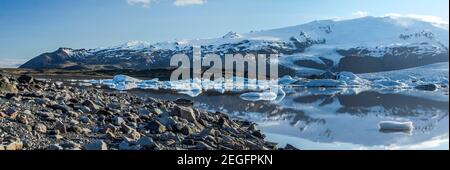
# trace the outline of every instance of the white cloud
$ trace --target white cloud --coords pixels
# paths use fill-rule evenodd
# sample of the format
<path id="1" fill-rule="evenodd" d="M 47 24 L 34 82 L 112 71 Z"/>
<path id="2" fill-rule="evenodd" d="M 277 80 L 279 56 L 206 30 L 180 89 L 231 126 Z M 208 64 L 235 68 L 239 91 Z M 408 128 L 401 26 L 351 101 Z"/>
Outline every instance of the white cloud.
<path id="1" fill-rule="evenodd" d="M 440 28 L 448 30 L 449 28 L 449 22 L 446 20 L 436 16 L 425 15 L 413 14 L 403 14 L 393 13 L 390 13 L 386 14 L 382 17 L 389 17 L 397 19 L 397 20 L 401 25 L 406 26 L 412 23 L 412 20 L 410 19 L 418 20 L 431 23 L 435 26 Z"/>
<path id="2" fill-rule="evenodd" d="M 365 17 L 369 15 L 370 14 L 366 11 L 356 11 L 351 14 L 354 16 L 360 18 L 361 17 Z"/>
<path id="3" fill-rule="evenodd" d="M 149 7 L 151 3 L 153 0 L 127 0 L 127 2 L 129 5 L 133 5 L 145 7 Z"/>
<path id="4" fill-rule="evenodd" d="M 205 0 L 175 0 L 174 5 L 176 6 L 180 6 L 195 5 L 201 5 L 205 3 L 207 1 Z"/>
<path id="5" fill-rule="evenodd" d="M 388 17 L 397 18 L 408 18 L 417 19 L 422 21 L 429 22 L 437 24 L 449 24 L 448 21 L 445 20 L 439 17 L 435 16 L 426 15 L 412 14 L 403 14 L 393 13 L 392 13 L 385 14 L 385 17 L 390 16 Z"/>
<path id="6" fill-rule="evenodd" d="M 201 5 L 207 2 L 205 1 L 207 0 L 174 0 L 173 4 L 176 6 L 180 6 L 197 5 Z M 158 1 L 160 0 L 127 0 L 127 3 L 130 5 L 140 6 L 144 7 L 148 7 L 153 3 Z"/>

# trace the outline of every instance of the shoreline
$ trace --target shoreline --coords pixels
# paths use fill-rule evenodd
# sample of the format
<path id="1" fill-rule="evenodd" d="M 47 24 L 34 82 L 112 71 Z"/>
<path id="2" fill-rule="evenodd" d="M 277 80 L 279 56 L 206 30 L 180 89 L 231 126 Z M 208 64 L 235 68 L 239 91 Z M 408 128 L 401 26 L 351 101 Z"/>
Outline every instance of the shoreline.
<path id="1" fill-rule="evenodd" d="M 174 101 L 167 101 L 151 98 L 142 98 L 130 93 L 121 93 L 117 91 L 107 92 L 102 89 L 87 87 L 82 88 L 40 81 L 30 76 L 10 77 L 12 76 L 0 75 L 0 134 L 0 150 L 274 150 L 278 149 L 275 143 L 264 141 L 265 135 L 261 133 L 253 122 L 231 119 L 226 113 L 201 111 L 193 107 L 192 101 L 181 99 Z"/>

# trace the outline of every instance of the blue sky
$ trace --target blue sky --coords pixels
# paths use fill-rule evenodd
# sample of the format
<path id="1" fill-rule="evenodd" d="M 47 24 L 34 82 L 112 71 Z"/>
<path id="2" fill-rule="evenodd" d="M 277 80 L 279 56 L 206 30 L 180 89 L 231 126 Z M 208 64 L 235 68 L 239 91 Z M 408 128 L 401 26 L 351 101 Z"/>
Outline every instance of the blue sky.
<path id="1" fill-rule="evenodd" d="M 29 59 L 44 52 L 53 51 L 60 47 L 83 48 L 91 48 L 117 45 L 130 40 L 140 40 L 155 42 L 178 39 L 184 39 L 218 37 L 229 31 L 246 32 L 253 30 L 268 29 L 296 25 L 315 20 L 335 18 L 345 19 L 368 15 L 375 16 L 381 16 L 391 13 L 406 15 L 418 15 L 435 16 L 448 23 L 449 17 L 448 0 L 316 0 L 312 1 L 302 0 L 0 0 L 0 66 Z"/>

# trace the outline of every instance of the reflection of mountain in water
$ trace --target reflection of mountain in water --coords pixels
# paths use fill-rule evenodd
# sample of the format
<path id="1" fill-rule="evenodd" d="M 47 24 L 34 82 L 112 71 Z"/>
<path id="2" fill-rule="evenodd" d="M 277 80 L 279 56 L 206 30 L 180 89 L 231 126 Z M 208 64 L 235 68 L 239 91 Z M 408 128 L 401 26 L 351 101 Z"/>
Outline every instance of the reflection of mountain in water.
<path id="1" fill-rule="evenodd" d="M 362 114 L 370 112 L 364 109 L 367 108 L 380 106 L 387 110 L 389 115 L 407 116 L 420 115 L 424 113 L 432 113 L 436 111 L 442 110 L 448 113 L 449 107 L 449 102 L 436 101 L 432 100 L 398 94 L 382 94 L 375 92 L 364 92 L 357 95 L 341 96 L 337 97 L 342 105 L 343 107 L 338 110 L 338 113 L 347 113 L 356 114 L 360 113 Z"/>
<path id="2" fill-rule="evenodd" d="M 261 129 L 266 132 L 300 138 L 318 142 L 337 142 L 357 144 L 365 146 L 382 146 L 414 144 L 427 141 L 437 136 L 448 136 L 448 116 L 449 110 L 448 101 L 437 101 L 427 98 L 398 94 L 387 94 L 369 91 L 349 95 L 329 94 L 311 94 L 311 89 L 298 90 L 294 93 L 289 94 L 279 103 L 265 101 L 251 102 L 241 100 L 238 95 L 222 95 L 206 94 L 193 98 L 175 94 L 159 93 L 143 93 L 151 96 L 169 99 L 184 98 L 196 101 L 197 107 L 216 111 L 219 110 L 243 118 L 261 123 Z M 415 129 L 412 134 L 384 133 L 378 131 L 378 123 L 384 120 L 413 121 Z"/>

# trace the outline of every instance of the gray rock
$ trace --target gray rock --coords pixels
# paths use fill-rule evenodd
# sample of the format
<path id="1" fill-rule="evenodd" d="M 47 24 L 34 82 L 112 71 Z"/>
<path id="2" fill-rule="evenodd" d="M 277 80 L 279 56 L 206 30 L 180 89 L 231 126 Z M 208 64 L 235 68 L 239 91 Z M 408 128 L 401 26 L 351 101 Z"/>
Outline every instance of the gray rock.
<path id="1" fill-rule="evenodd" d="M 265 138 L 265 135 L 263 134 L 258 130 L 256 131 L 255 131 L 251 134 L 254 136 L 262 139 Z"/>
<path id="2" fill-rule="evenodd" d="M 196 116 L 193 109 L 191 107 L 177 106 L 176 106 L 172 112 L 172 116 L 177 116 L 184 119 L 188 120 L 188 121 L 193 123 L 197 123 Z"/>
<path id="3" fill-rule="evenodd" d="M 127 137 L 133 140 L 138 140 L 141 136 L 141 134 L 135 130 L 133 130 L 129 133 L 128 133 Z"/>
<path id="4" fill-rule="evenodd" d="M 140 113 L 138 114 L 142 116 L 145 115 L 150 115 L 151 112 L 149 110 L 141 108 L 142 109 L 139 109 L 138 113 Z"/>
<path id="5" fill-rule="evenodd" d="M 29 110 L 24 110 L 22 113 L 26 115 L 32 115 L 32 112 Z"/>
<path id="6" fill-rule="evenodd" d="M 12 142 L 8 144 L 1 144 L 0 142 L 0 151 L 3 150 L 22 150 L 24 145 L 23 142 L 19 141 L 17 142 Z"/>
<path id="7" fill-rule="evenodd" d="M 121 124 L 121 128 L 122 132 L 125 132 L 123 133 L 128 134 L 132 132 L 133 131 L 134 131 L 136 130 L 131 127 L 125 124 Z"/>
<path id="8" fill-rule="evenodd" d="M 57 130 L 61 133 L 67 133 L 66 125 L 60 121 L 57 121 L 55 125 L 55 130 Z"/>
<path id="9" fill-rule="evenodd" d="M 142 136 L 137 142 L 137 144 L 138 144 L 145 148 L 152 148 L 156 145 L 155 144 L 152 138 L 146 136 Z"/>
<path id="10" fill-rule="evenodd" d="M 47 150 L 63 150 L 63 147 L 58 144 L 53 144 L 49 145 L 46 149 Z"/>
<path id="11" fill-rule="evenodd" d="M 171 128 L 175 126 L 176 122 L 172 117 L 164 116 L 156 118 L 157 120 L 167 128 Z"/>
<path id="12" fill-rule="evenodd" d="M 196 141 L 192 139 L 185 139 L 181 142 L 185 145 L 196 145 Z"/>
<path id="13" fill-rule="evenodd" d="M 114 125 L 120 126 L 121 125 L 125 123 L 125 120 L 121 117 L 115 117 L 113 121 Z"/>
<path id="14" fill-rule="evenodd" d="M 202 141 L 197 141 L 196 148 L 200 150 L 213 150 L 215 149 L 204 142 Z"/>
<path id="15" fill-rule="evenodd" d="M 41 133 L 46 133 L 47 132 L 47 128 L 44 124 L 40 123 L 39 123 L 35 125 L 34 128 L 35 131 Z"/>
<path id="16" fill-rule="evenodd" d="M 189 135 L 193 133 L 192 129 L 188 126 L 184 126 L 181 130 L 182 134 L 187 135 Z"/>
<path id="17" fill-rule="evenodd" d="M 119 150 L 130 150 L 130 144 L 126 141 L 125 140 L 121 142 L 118 147 L 119 147 Z"/>
<path id="18" fill-rule="evenodd" d="M 60 135 L 56 134 L 58 135 L 52 135 L 51 137 L 56 140 L 59 141 L 57 140 L 62 140 L 64 137 Z"/>
<path id="19" fill-rule="evenodd" d="M 77 148 L 81 148 L 82 147 L 78 144 L 72 141 L 68 141 L 68 142 L 61 144 L 60 146 L 64 148 L 69 148 L 73 149 Z"/>
<path id="20" fill-rule="evenodd" d="M 17 79 L 19 83 L 28 84 L 30 84 L 34 82 L 34 78 L 32 76 L 26 75 L 22 75 Z"/>
<path id="21" fill-rule="evenodd" d="M 159 115 L 163 113 L 161 110 L 162 109 L 157 108 L 153 108 L 151 111 L 151 113 L 156 114 L 154 115 Z"/>
<path id="22" fill-rule="evenodd" d="M 1 80 L 0 78 L 0 92 L 5 93 L 17 93 L 18 91 L 17 86 L 9 82 L 6 78 L 2 78 Z"/>
<path id="23" fill-rule="evenodd" d="M 284 150 L 299 150 L 299 149 L 293 146 L 294 145 L 287 144 L 284 148 Z"/>
<path id="24" fill-rule="evenodd" d="M 87 150 L 108 150 L 107 144 L 102 140 L 96 140 L 83 146 L 84 149 Z"/>
<path id="25" fill-rule="evenodd" d="M 106 116 L 110 115 L 114 115 L 114 113 L 108 110 L 102 109 L 101 109 L 97 111 L 96 114 L 101 115 L 106 115 Z"/>
<path id="26" fill-rule="evenodd" d="M 155 120 L 153 120 L 149 122 L 146 127 L 147 127 L 147 129 L 151 131 L 153 133 L 164 133 L 166 131 L 166 127 L 162 124 L 159 122 Z"/>
<path id="27" fill-rule="evenodd" d="M 95 112 L 99 110 L 100 108 L 100 106 L 99 106 L 93 102 L 89 100 L 85 100 L 82 104 L 85 106 L 87 106 L 90 110 Z"/>
<path id="28" fill-rule="evenodd" d="M 81 116 L 80 119 L 81 122 L 86 123 L 90 123 L 91 122 L 89 117 L 85 116 Z"/>
<path id="29" fill-rule="evenodd" d="M 55 105 L 51 105 L 50 107 L 55 110 L 60 110 L 65 113 L 68 113 L 71 109 L 71 108 L 65 105 L 57 104 L 53 104 Z"/>

